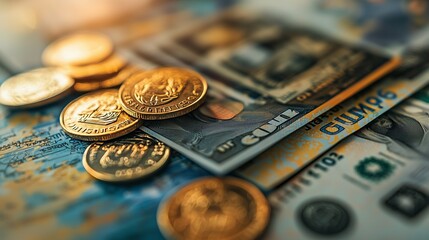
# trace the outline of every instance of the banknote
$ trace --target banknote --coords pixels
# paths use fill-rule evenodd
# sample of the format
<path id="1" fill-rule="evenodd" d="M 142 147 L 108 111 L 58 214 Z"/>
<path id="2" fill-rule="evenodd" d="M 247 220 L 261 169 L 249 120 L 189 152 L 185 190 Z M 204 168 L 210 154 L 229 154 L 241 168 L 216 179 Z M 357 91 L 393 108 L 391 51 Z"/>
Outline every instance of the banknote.
<path id="1" fill-rule="evenodd" d="M 149 58 L 160 65 L 172 65 L 162 59 L 172 58 L 186 66 L 195 69 L 206 77 L 209 85 L 208 98 L 205 104 L 197 110 L 185 116 L 169 120 L 152 122 L 148 121 L 143 125 L 143 130 L 163 141 L 204 167 L 217 174 L 224 174 L 236 168 L 308 122 L 379 78 L 390 71 L 398 65 L 399 59 L 380 55 L 361 49 L 357 49 L 310 33 L 291 30 L 281 21 L 233 9 L 222 14 L 197 21 L 193 21 L 180 29 L 165 34 L 152 42 L 143 41 L 135 45 L 136 50 L 142 58 Z M 163 52 L 154 53 L 154 48 Z"/>
<path id="2" fill-rule="evenodd" d="M 334 148 L 319 158 L 307 168 L 271 194 L 269 198 L 273 208 L 273 218 L 264 238 L 269 240 L 283 239 L 287 236 L 296 239 L 319 239 L 323 238 L 342 239 L 426 239 L 429 222 L 429 145 L 429 87 L 425 90 L 389 111 L 355 134 L 347 138 Z"/>
<path id="3" fill-rule="evenodd" d="M 268 13 L 281 16 L 287 20 L 291 25 L 302 28 L 310 29 L 355 45 L 361 45 L 382 51 L 387 54 L 397 54 L 403 52 L 406 46 L 414 44 L 417 39 L 423 38 L 426 43 L 428 39 L 429 5 L 427 1 L 415 0 L 394 0 L 372 1 L 363 1 L 347 0 L 343 1 L 333 0 L 296 0 L 288 1 L 287 6 L 280 0 L 271 0 L 265 1 L 251 0 L 246 2 L 248 7 L 264 11 Z"/>
<path id="4" fill-rule="evenodd" d="M 243 166 L 238 169 L 235 173 L 244 178 L 255 183 L 264 189 L 269 190 L 279 184 L 310 163 L 316 158 L 344 138 L 363 127 L 364 125 L 373 120 L 401 101 L 405 99 L 428 83 L 429 83 L 429 74 L 427 57 L 425 51 L 420 51 L 410 52 L 403 57 L 403 64 L 398 68 L 367 89 L 353 97 L 329 110 L 329 111 L 316 118 L 302 128 L 287 137 L 271 148 L 256 157 Z"/>

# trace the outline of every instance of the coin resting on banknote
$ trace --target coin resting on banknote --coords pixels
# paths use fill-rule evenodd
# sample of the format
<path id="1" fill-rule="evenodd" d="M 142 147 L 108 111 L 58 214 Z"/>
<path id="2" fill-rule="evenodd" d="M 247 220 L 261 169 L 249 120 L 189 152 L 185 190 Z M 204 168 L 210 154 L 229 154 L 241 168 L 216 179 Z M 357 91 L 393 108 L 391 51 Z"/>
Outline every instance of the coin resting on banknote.
<path id="1" fill-rule="evenodd" d="M 113 89 L 108 90 L 103 90 L 86 94 L 68 104 L 63 110 L 60 116 L 60 123 L 65 132 L 69 135 L 75 138 L 86 141 L 103 141 L 122 136 L 138 128 L 140 124 L 140 120 L 130 116 L 124 112 L 118 101 L 118 91 Z"/>
<path id="2" fill-rule="evenodd" d="M 113 182 L 126 181 L 138 179 L 149 175 L 158 170 L 165 164 L 169 157 L 170 151 L 169 147 L 146 134 L 140 131 L 119 139 L 107 142 L 96 142 L 91 144 L 84 153 L 82 161 L 85 168 L 91 175 L 98 179 Z"/>
<path id="3" fill-rule="evenodd" d="M 159 206 L 157 217 L 158 224 L 165 236 L 176 239 L 254 239 L 260 235 L 268 224 L 270 213 L 270 208 L 266 199 L 262 193 L 255 187 L 246 181 L 234 178 L 205 178 L 196 180 L 179 190 L 172 196 Z"/>
<path id="4" fill-rule="evenodd" d="M 99 62 L 107 58 L 112 54 L 114 47 L 112 41 L 106 36 L 102 34 L 93 32 L 83 32 L 81 33 L 77 33 L 65 36 L 55 41 L 48 46 L 43 53 L 42 59 L 45 65 L 52 66 L 77 66 L 91 64 Z"/>
<path id="5" fill-rule="evenodd" d="M 164 67 L 142 72 L 134 75 L 123 84 L 119 91 L 120 102 L 125 111 L 129 114 L 135 117 L 148 120 L 157 120 L 171 118 L 181 116 L 194 110 L 203 103 L 207 90 L 207 84 L 204 78 L 199 74 L 191 70 L 175 67 Z"/>
<path id="6" fill-rule="evenodd" d="M 14 76 L 6 80 L 0 87 L 0 103 L 10 107 L 35 107 L 47 104 L 57 100 L 67 95 L 67 94 L 74 84 L 74 80 L 62 71 L 56 68 L 40 68 Z"/>

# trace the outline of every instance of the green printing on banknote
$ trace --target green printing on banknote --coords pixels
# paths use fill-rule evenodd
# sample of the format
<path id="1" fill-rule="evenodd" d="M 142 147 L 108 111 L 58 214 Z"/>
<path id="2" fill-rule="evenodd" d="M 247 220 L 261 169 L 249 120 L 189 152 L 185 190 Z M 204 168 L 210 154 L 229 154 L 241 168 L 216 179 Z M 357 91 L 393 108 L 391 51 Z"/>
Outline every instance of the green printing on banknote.
<path id="1" fill-rule="evenodd" d="M 428 129 L 429 117 L 429 99 L 421 96 L 428 96 L 429 88 L 427 88 L 380 116 L 384 122 L 376 121 L 370 123 L 359 131 L 345 139 L 275 190 L 268 196 L 274 210 L 271 224 L 264 239 L 279 239 L 283 236 L 293 236 L 299 239 L 311 239 L 329 236 L 333 239 L 423 239 L 427 237 L 429 194 L 429 135 Z"/>

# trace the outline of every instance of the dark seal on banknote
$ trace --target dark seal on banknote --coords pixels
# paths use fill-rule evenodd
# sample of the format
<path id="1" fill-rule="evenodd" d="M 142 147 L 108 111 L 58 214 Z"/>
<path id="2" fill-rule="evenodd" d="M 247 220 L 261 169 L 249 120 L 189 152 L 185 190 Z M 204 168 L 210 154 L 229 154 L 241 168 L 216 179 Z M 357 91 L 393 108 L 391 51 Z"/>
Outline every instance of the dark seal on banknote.
<path id="1" fill-rule="evenodd" d="M 414 186 L 406 184 L 402 186 L 394 192 L 388 196 L 384 202 L 385 206 L 397 213 L 410 219 L 412 219 L 416 217 L 428 207 L 429 203 L 429 196 L 425 192 L 418 188 Z"/>
<path id="2" fill-rule="evenodd" d="M 351 222 L 351 216 L 349 211 L 343 204 L 331 199 L 316 199 L 308 202 L 303 205 L 298 212 L 298 218 L 305 227 L 315 233 L 322 235 L 331 235 L 338 234 L 346 230 L 349 226 Z"/>

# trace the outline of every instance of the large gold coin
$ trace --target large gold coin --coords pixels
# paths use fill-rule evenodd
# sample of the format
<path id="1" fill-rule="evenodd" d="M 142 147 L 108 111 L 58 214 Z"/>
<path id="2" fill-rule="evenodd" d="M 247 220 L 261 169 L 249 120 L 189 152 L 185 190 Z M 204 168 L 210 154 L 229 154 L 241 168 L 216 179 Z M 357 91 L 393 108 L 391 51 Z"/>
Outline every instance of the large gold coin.
<path id="1" fill-rule="evenodd" d="M 89 65 L 83 66 L 65 66 L 64 69 L 69 75 L 78 81 L 86 81 L 92 78 L 102 78 L 110 75 L 116 73 L 122 69 L 127 63 L 125 59 L 116 54 L 112 55 L 105 60 L 101 62 Z"/>
<path id="2" fill-rule="evenodd" d="M 140 131 L 136 131 L 129 136 L 128 135 L 118 139 L 107 142 L 96 142 L 91 144 L 86 150 L 82 158 L 83 165 L 89 174 L 98 179 L 107 181 L 116 182 L 133 180 L 147 176 L 160 169 L 165 164 L 169 157 L 170 151 L 169 147 L 163 143 Z"/>
<path id="3" fill-rule="evenodd" d="M 50 44 L 43 52 L 42 59 L 44 64 L 50 66 L 77 66 L 97 63 L 105 59 L 112 54 L 114 46 L 111 40 L 103 34 L 91 32 L 82 32 L 68 35 L 57 40 Z"/>
<path id="4" fill-rule="evenodd" d="M 249 183 L 239 179 L 233 178 L 228 178 L 222 179 L 210 177 L 195 181 L 182 188 L 160 206 L 158 210 L 157 217 L 158 224 L 162 232 L 167 238 L 178 239 L 185 239 L 189 240 L 194 239 L 234 240 L 253 239 L 257 238 L 263 231 L 266 227 L 269 221 L 270 209 L 268 202 L 263 194 L 255 187 Z"/>
<path id="5" fill-rule="evenodd" d="M 96 81 L 76 82 L 74 86 L 75 91 L 80 92 L 87 92 L 96 90 L 101 89 L 111 88 L 119 86 L 127 79 L 133 74 L 141 70 L 137 67 L 129 66 L 123 69 L 118 73 L 114 76 L 103 80 Z"/>
<path id="6" fill-rule="evenodd" d="M 63 110 L 60 116 L 60 123 L 65 132 L 72 137 L 78 139 L 86 141 L 105 141 L 122 136 L 138 128 L 140 124 L 139 120 L 130 116 L 124 112 L 118 101 L 118 91 L 114 89 L 110 89 L 108 90 L 102 90 L 84 95 L 68 104 Z"/>
<path id="7" fill-rule="evenodd" d="M 207 90 L 207 84 L 204 78 L 199 74 L 191 70 L 174 67 L 168 67 L 164 68 L 159 68 L 147 71 L 134 75 L 122 85 L 119 91 L 120 98 L 120 102 L 126 112 L 131 115 L 142 119 L 155 120 L 166 119 L 181 116 L 194 110 L 203 103 Z"/>
<path id="8" fill-rule="evenodd" d="M 0 87 L 0 103 L 10 107 L 37 107 L 57 100 L 67 95 L 72 88 L 74 81 L 68 75 L 56 68 L 40 68 L 14 76 L 6 80 Z"/>

